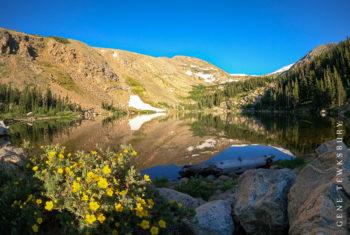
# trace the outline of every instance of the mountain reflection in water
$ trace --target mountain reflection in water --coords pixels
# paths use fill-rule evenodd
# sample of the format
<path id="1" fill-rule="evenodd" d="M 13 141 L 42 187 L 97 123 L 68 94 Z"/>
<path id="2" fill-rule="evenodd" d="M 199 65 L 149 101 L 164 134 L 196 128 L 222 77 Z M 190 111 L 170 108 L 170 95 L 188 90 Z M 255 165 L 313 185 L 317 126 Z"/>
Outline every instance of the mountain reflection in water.
<path id="1" fill-rule="evenodd" d="M 154 114 L 120 118 L 103 122 L 102 117 L 98 117 L 94 120 L 86 120 L 74 122 L 64 122 L 56 121 L 36 122 L 32 124 L 20 123 L 15 124 L 10 127 L 10 142 L 19 146 L 24 139 L 29 140 L 35 147 L 47 144 L 60 144 L 66 147 L 68 151 L 82 150 L 89 151 L 97 148 L 117 150 L 121 144 L 131 144 L 140 155 L 134 160 L 136 167 L 140 169 L 152 168 L 155 172 L 160 171 L 164 172 L 182 165 L 199 163 L 211 159 L 221 158 L 227 155 L 232 156 L 231 151 L 235 151 L 235 155 L 244 158 L 264 154 L 269 145 L 282 148 L 289 151 L 296 156 L 312 152 L 320 143 L 335 138 L 335 120 L 330 118 L 311 117 L 305 118 L 295 117 L 291 115 L 272 115 L 246 116 L 242 115 L 222 116 L 177 113 L 173 114 Z M 263 147 L 251 147 L 244 151 L 230 146 L 241 144 L 258 144 Z M 345 143 L 349 145 L 349 126 L 346 127 Z M 173 166 L 161 170 L 162 166 Z"/>

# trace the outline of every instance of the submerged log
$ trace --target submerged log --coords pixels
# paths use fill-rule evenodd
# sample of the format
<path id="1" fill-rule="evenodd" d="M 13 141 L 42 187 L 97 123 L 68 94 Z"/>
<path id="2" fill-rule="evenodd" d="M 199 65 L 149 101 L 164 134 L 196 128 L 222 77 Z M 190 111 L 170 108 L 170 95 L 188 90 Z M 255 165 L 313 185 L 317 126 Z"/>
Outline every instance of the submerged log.
<path id="1" fill-rule="evenodd" d="M 232 159 L 223 161 L 207 161 L 199 164 L 193 165 L 186 165 L 181 169 L 179 173 L 181 177 L 189 177 L 199 175 L 204 176 L 213 175 L 218 176 L 223 175 L 227 175 L 240 174 L 249 169 L 260 168 L 264 167 L 265 168 L 269 168 L 274 161 L 275 155 L 263 155 L 265 156 L 251 158 L 247 157 L 247 158 Z"/>

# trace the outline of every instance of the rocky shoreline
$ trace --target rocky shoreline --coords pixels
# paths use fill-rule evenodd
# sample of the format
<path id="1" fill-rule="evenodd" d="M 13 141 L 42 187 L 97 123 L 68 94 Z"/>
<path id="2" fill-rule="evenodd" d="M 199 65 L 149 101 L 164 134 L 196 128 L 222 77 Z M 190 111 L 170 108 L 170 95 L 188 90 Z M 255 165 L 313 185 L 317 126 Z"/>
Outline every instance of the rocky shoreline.
<path id="1" fill-rule="evenodd" d="M 350 228 L 347 222 L 350 211 L 350 163 L 347 147 L 342 143 L 338 143 L 334 140 L 321 144 L 311 156 L 312 160 L 302 169 L 276 169 L 276 167 L 254 169 L 250 169 L 239 175 L 235 173 L 200 176 L 204 183 L 202 190 L 206 190 L 205 184 L 212 185 L 213 194 L 206 197 L 195 197 L 177 190 L 185 185 L 190 186 L 189 182 L 196 180 L 198 176 L 190 176 L 184 177 L 174 184 L 161 187 L 155 183 L 161 197 L 168 201 L 177 202 L 179 205 L 194 211 L 194 216 L 191 221 L 184 221 L 190 231 L 194 234 L 226 235 L 239 234 L 257 234 L 261 235 L 268 234 L 289 234 L 293 235 L 306 234 L 348 234 Z M 0 165 L 2 172 L 9 174 L 24 161 L 25 155 L 22 149 L 7 145 L 0 147 Z M 336 160 L 342 155 L 341 161 Z M 336 225 L 342 223 L 341 227 Z"/>
<path id="2" fill-rule="evenodd" d="M 191 168 L 191 174 L 183 174 L 184 178 L 180 179 L 179 184 L 189 181 L 194 174 L 199 172 L 206 177 L 203 179 L 213 181 L 213 185 L 220 184 L 220 180 L 237 180 L 237 184 L 232 188 L 224 192 L 217 192 L 207 200 L 196 198 L 175 190 L 174 184 L 169 188 L 159 188 L 160 195 L 169 200 L 177 202 L 189 208 L 193 208 L 195 212 L 194 220 L 187 223 L 194 234 L 213 234 L 217 235 L 246 234 L 271 234 L 275 235 L 284 234 L 298 235 L 305 234 L 349 234 L 350 227 L 347 223 L 350 211 L 350 163 L 347 147 L 342 143 L 338 143 L 334 140 L 322 144 L 309 156 L 313 159 L 302 170 L 280 169 L 251 169 L 238 176 L 233 172 L 229 174 L 223 172 L 212 166 L 210 168 L 200 167 Z M 337 159 L 342 154 L 341 165 Z M 339 169 L 343 169 L 340 177 L 339 173 Z M 339 182 L 341 176 L 342 182 Z M 203 171 L 195 171 L 199 169 Z"/>

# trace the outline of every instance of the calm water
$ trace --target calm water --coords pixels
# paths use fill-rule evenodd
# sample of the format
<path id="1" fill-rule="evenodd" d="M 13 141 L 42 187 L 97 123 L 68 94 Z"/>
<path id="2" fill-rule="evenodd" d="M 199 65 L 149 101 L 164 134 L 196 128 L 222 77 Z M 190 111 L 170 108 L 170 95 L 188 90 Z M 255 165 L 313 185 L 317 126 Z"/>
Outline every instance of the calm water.
<path id="1" fill-rule="evenodd" d="M 165 176 L 173 178 L 181 165 L 198 163 L 208 160 L 221 160 L 258 157 L 263 155 L 272 154 L 278 157 L 285 158 L 293 155 L 297 156 L 311 152 L 321 143 L 335 137 L 335 119 L 315 117 L 309 118 L 299 118 L 288 115 L 232 116 L 220 116 L 193 114 L 152 114 L 133 117 L 124 117 L 118 120 L 97 118 L 93 120 L 86 120 L 75 122 L 62 122 L 56 121 L 36 122 L 31 124 L 23 123 L 18 123 L 11 126 L 9 140 L 16 145 L 20 145 L 23 139 L 28 140 L 35 146 L 43 145 L 52 143 L 66 146 L 69 151 L 80 150 L 89 151 L 98 148 L 104 148 L 118 149 L 121 144 L 131 144 L 140 154 L 135 162 L 136 166 L 155 177 Z M 345 134 L 345 142 L 349 146 L 349 134 Z"/>

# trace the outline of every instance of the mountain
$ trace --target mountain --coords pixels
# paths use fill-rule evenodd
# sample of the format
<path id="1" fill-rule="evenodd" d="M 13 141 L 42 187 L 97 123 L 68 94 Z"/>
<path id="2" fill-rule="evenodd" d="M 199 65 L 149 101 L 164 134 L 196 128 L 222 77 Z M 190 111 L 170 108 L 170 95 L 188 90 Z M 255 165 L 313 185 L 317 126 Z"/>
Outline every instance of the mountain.
<path id="1" fill-rule="evenodd" d="M 26 85 L 35 85 L 42 89 L 50 88 L 57 95 L 68 98 L 73 102 L 79 104 L 85 109 L 92 108 L 100 110 L 102 102 L 112 103 L 116 106 L 127 109 L 130 97 L 137 96 L 144 102 L 158 108 L 165 108 L 174 107 L 185 100 L 193 86 L 221 83 L 229 80 L 231 76 L 221 69 L 205 61 L 195 58 L 183 56 L 176 56 L 172 58 L 160 57 L 154 57 L 116 49 L 94 48 L 75 40 L 56 37 L 45 37 L 17 32 L 0 28 L 0 83 L 11 83 L 15 86 L 20 88 Z"/>
<path id="2" fill-rule="evenodd" d="M 350 96 L 350 38 L 337 44 L 329 44 L 317 47 L 292 66 L 289 70 L 284 73 L 280 74 L 274 85 L 267 90 L 264 95 L 255 106 L 257 108 L 267 109 L 292 110 L 300 109 L 309 110 L 334 109 L 343 106 L 347 101 Z"/>
<path id="3" fill-rule="evenodd" d="M 287 65 L 273 72 L 268 74 L 269 75 L 279 74 L 283 72 L 287 71 L 295 64 L 293 63 L 288 65 Z"/>
<path id="4" fill-rule="evenodd" d="M 192 99 L 196 101 L 199 108 L 215 108 L 220 107 L 221 110 L 254 109 L 275 109 L 283 111 L 304 110 L 311 110 L 318 111 L 322 109 L 333 109 L 346 104 L 348 98 L 350 98 L 350 38 L 335 45 L 334 43 L 320 46 L 315 48 L 294 64 L 286 66 L 275 72 L 265 76 L 247 77 L 245 79 L 209 87 L 197 87 L 191 93 Z"/>

